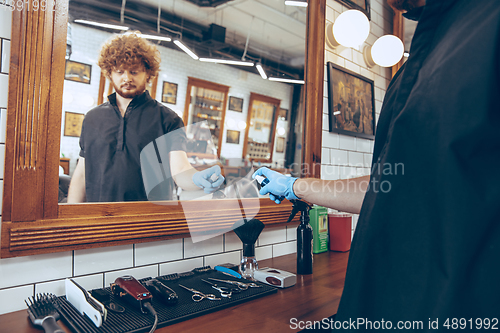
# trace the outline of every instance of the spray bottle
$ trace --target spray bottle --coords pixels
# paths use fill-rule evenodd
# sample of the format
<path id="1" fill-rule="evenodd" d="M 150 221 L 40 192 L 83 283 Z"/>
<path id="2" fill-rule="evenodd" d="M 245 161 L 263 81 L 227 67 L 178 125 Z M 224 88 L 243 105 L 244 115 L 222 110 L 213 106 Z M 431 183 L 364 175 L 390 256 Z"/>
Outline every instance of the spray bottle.
<path id="1" fill-rule="evenodd" d="M 301 222 L 297 229 L 297 274 L 312 274 L 313 270 L 313 231 L 309 223 L 309 210 L 313 207 L 301 200 L 292 199 L 293 208 L 288 220 L 287 223 L 291 221 L 300 210 L 301 214 Z M 269 179 L 259 175 L 254 178 L 262 188 L 269 183 Z M 286 197 L 274 195 L 282 202 Z"/>
<path id="2" fill-rule="evenodd" d="M 301 212 L 300 223 L 297 229 L 297 274 L 313 274 L 313 232 L 312 228 L 309 224 L 309 211 L 312 207 L 308 204 L 300 200 L 290 200 L 293 204 L 293 208 L 288 220 L 287 223 L 291 221 L 299 211 Z"/>

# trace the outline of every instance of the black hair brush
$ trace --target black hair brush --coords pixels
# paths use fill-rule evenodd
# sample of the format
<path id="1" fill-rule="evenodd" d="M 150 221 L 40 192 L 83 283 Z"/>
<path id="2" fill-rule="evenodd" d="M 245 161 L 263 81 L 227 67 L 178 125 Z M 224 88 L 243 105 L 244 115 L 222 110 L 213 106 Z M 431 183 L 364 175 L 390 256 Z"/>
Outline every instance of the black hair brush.
<path id="1" fill-rule="evenodd" d="M 234 229 L 234 231 L 238 237 L 239 237 L 243 244 L 243 257 L 251 257 L 255 256 L 255 243 L 257 240 L 265 225 L 259 220 L 255 219 L 248 220 L 244 219 L 243 225 L 240 221 L 236 222 L 242 225 Z"/>
<path id="2" fill-rule="evenodd" d="M 25 302 L 28 307 L 28 312 L 30 319 L 35 326 L 43 328 L 46 333 L 65 333 L 65 331 L 56 323 L 60 316 L 52 302 L 55 297 L 53 294 L 47 294 L 37 294 L 33 297 L 28 298 Z"/>

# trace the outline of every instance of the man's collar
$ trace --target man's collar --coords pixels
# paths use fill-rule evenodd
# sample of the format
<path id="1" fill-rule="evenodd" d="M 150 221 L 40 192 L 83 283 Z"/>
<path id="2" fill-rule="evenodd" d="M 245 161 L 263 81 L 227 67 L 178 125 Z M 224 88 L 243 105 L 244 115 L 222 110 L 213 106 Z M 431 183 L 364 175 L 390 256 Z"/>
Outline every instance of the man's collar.
<path id="1" fill-rule="evenodd" d="M 135 96 L 130 103 L 129 106 L 135 107 L 135 106 L 143 104 L 149 100 L 152 99 L 147 89 L 142 94 Z M 108 96 L 108 101 L 113 105 L 117 105 L 116 98 L 116 92 L 114 92 L 114 93 Z"/>

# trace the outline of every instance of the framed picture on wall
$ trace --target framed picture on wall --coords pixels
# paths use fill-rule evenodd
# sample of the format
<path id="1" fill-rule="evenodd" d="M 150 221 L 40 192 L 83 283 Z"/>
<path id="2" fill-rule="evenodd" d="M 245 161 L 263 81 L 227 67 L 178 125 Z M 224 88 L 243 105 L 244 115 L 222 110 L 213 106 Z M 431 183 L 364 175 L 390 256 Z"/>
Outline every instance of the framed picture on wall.
<path id="1" fill-rule="evenodd" d="M 231 130 L 227 130 L 226 134 L 226 143 L 237 144 L 239 144 L 240 140 L 240 131 Z"/>
<path id="2" fill-rule="evenodd" d="M 162 101 L 163 103 L 176 104 L 177 92 L 178 85 L 176 83 L 172 83 L 164 81 L 163 83 L 162 92 Z"/>
<path id="3" fill-rule="evenodd" d="M 235 96 L 230 96 L 229 99 L 229 104 L 228 109 L 233 111 L 242 112 L 243 108 L 243 101 L 245 101 L 241 98 L 233 97 Z"/>
<path id="4" fill-rule="evenodd" d="M 285 138 L 281 137 L 278 137 L 276 141 L 276 152 L 279 153 L 283 153 L 284 151 L 285 142 Z"/>
<path id="5" fill-rule="evenodd" d="M 82 126 L 83 120 L 85 115 L 80 113 L 69 112 L 65 112 L 64 136 L 79 137 L 80 137 Z"/>
<path id="6" fill-rule="evenodd" d="M 369 20 L 370 20 L 370 0 L 336 0 L 351 9 L 356 9 L 361 11 L 366 14 Z"/>
<path id="7" fill-rule="evenodd" d="M 329 117 L 329 131 L 342 134 L 370 139 L 374 140 L 375 126 L 374 87 L 373 81 L 353 72 L 347 70 L 328 61 L 328 95 Z"/>
<path id="8" fill-rule="evenodd" d="M 78 62 L 69 60 L 67 60 L 65 70 L 65 80 L 68 80 L 82 83 L 91 84 L 91 65 Z"/>

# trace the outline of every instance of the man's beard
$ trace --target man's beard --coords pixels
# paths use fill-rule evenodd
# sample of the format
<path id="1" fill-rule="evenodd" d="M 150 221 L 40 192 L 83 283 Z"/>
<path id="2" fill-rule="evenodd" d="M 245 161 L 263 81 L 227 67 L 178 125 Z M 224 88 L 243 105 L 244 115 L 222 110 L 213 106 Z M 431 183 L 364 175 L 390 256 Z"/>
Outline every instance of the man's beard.
<path id="1" fill-rule="evenodd" d="M 146 83 L 145 83 L 141 86 L 137 86 L 130 84 L 124 84 L 120 86 L 117 86 L 117 85 L 113 83 L 114 88 L 117 94 L 118 94 L 124 98 L 133 98 L 141 94 L 145 91 L 146 87 Z"/>
<path id="2" fill-rule="evenodd" d="M 387 0 L 388 4 L 394 9 L 400 11 L 410 11 L 420 6 L 417 4 L 421 1 L 417 0 Z"/>

